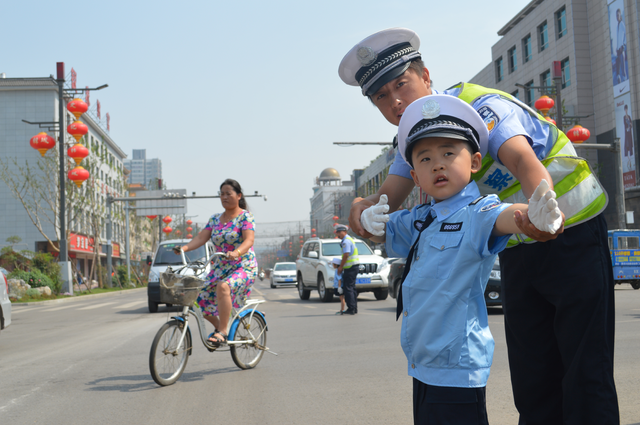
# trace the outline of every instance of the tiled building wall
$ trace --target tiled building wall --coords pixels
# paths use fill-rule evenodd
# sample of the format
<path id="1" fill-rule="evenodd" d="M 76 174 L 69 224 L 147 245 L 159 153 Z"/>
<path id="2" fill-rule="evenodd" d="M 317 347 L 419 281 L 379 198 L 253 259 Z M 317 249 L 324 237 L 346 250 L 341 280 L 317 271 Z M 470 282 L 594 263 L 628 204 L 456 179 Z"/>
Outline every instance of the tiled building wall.
<path id="1" fill-rule="evenodd" d="M 31 122 L 40 121 L 48 122 L 57 120 L 57 90 L 24 90 L 18 91 L 2 90 L 0 94 L 0 156 L 6 164 L 15 158 L 18 164 L 28 163 L 33 166 L 37 165 L 37 160 L 41 154 L 31 147 L 29 142 L 31 137 L 42 131 L 36 126 L 23 123 L 22 118 Z M 23 249 L 36 250 L 35 241 L 45 239 L 40 233 L 29 218 L 22 204 L 14 198 L 9 188 L 4 182 L 0 180 L 0 212 L 3 218 L 4 225 L 0 226 L 0 245 L 5 245 L 8 237 L 16 235 L 22 238 L 22 245 L 16 245 L 17 250 Z M 54 227 L 43 217 L 42 221 L 45 231 L 52 239 L 56 239 Z M 42 175 L 43 180 L 47 179 Z"/>

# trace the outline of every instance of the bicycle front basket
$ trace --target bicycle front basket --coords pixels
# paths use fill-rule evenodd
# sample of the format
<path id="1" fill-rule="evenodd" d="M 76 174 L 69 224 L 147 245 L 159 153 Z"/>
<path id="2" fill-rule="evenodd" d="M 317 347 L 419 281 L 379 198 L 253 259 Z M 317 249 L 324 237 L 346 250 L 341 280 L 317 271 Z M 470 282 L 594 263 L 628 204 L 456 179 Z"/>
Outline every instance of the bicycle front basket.
<path id="1" fill-rule="evenodd" d="M 185 276 L 169 272 L 164 272 L 160 274 L 160 302 L 168 304 L 187 306 L 192 305 L 197 298 L 200 291 L 205 284 L 204 280 L 191 276 Z"/>

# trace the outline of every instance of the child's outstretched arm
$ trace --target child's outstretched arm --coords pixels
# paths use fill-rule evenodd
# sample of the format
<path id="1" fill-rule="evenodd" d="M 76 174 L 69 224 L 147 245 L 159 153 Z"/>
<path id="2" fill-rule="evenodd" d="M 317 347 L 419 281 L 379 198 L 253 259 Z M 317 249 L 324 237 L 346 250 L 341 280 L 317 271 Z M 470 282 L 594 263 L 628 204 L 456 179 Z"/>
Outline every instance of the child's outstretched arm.
<path id="1" fill-rule="evenodd" d="M 493 232 L 493 236 L 500 236 L 508 234 L 518 233 L 519 229 L 515 223 L 514 214 L 515 210 L 520 210 L 524 214 L 528 214 L 529 219 L 535 227 L 542 231 L 554 234 L 562 225 L 563 220 L 562 215 L 557 205 L 555 192 L 551 190 L 546 180 L 543 179 L 536 189 L 529 201 L 529 204 L 514 204 L 502 211 L 496 221 Z"/>

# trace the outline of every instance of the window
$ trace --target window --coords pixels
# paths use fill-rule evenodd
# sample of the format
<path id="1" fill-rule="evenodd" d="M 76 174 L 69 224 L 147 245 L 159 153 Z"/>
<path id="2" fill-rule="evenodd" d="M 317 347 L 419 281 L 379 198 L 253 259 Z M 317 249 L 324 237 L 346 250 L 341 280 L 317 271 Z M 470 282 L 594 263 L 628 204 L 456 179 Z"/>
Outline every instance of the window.
<path id="1" fill-rule="evenodd" d="M 500 82 L 502 81 L 504 77 L 503 66 L 503 61 L 502 56 L 495 61 L 496 73 L 496 82 Z"/>
<path id="2" fill-rule="evenodd" d="M 540 75 L 540 85 L 543 86 L 550 86 L 552 85 L 551 76 L 550 70 L 547 70 L 541 74 Z"/>
<path id="3" fill-rule="evenodd" d="M 517 57 L 516 48 L 514 45 L 508 52 L 508 59 L 509 73 L 514 73 L 517 69 Z"/>
<path id="4" fill-rule="evenodd" d="M 527 35 L 526 37 L 522 39 L 523 55 L 523 63 L 528 63 L 531 59 L 532 54 L 531 35 Z"/>
<path id="5" fill-rule="evenodd" d="M 511 93 L 512 96 L 517 99 L 521 99 L 519 97 L 519 90 L 515 90 L 515 91 Z"/>
<path id="6" fill-rule="evenodd" d="M 532 107 L 534 101 L 535 91 L 532 87 L 534 82 L 532 80 L 525 84 L 526 88 L 527 87 L 525 90 L 525 102 L 527 105 Z"/>
<path id="7" fill-rule="evenodd" d="M 617 249 L 637 249 L 640 247 L 639 242 L 639 238 L 637 237 L 618 237 L 618 245 Z"/>
<path id="8" fill-rule="evenodd" d="M 539 51 L 543 51 L 548 48 L 548 36 L 547 27 L 547 23 L 546 21 L 538 27 L 539 41 Z"/>
<path id="9" fill-rule="evenodd" d="M 563 37 L 563 36 L 567 34 L 566 15 L 566 10 L 564 6 L 559 10 L 555 13 L 556 19 L 556 23 L 557 37 L 558 39 Z"/>
<path id="10" fill-rule="evenodd" d="M 561 62 L 562 83 L 562 87 L 563 89 L 571 85 L 570 76 L 570 65 L 568 57 Z"/>

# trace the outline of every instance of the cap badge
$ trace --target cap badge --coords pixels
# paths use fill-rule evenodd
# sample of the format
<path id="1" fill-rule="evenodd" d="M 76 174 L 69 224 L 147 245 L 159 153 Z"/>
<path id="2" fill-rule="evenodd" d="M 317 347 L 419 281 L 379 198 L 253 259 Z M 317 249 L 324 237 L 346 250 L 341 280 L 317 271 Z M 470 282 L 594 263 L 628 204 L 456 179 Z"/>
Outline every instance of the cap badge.
<path id="1" fill-rule="evenodd" d="M 424 104 L 422 108 L 422 114 L 425 119 L 430 119 L 438 117 L 440 114 L 440 106 L 438 102 L 434 100 L 428 99 Z"/>
<path id="2" fill-rule="evenodd" d="M 377 59 L 377 55 L 371 47 L 366 46 L 362 47 L 359 47 L 357 51 L 357 58 L 360 63 L 364 66 L 370 65 Z"/>

